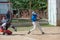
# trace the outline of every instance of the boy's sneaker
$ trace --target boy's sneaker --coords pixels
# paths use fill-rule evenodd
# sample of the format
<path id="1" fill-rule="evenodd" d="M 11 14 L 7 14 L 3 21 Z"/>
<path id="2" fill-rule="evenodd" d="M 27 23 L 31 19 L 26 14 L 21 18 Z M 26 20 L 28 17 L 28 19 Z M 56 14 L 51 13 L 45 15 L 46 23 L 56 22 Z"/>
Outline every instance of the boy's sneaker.
<path id="1" fill-rule="evenodd" d="M 43 31 L 42 34 L 45 34 Z"/>
<path id="2" fill-rule="evenodd" d="M 17 29 L 14 30 L 17 32 Z"/>
<path id="3" fill-rule="evenodd" d="M 30 31 L 27 33 L 30 34 L 32 32 Z"/>
<path id="4" fill-rule="evenodd" d="M 13 30 L 17 32 L 17 30 L 15 26 L 12 26 L 12 28 L 15 29 Z"/>

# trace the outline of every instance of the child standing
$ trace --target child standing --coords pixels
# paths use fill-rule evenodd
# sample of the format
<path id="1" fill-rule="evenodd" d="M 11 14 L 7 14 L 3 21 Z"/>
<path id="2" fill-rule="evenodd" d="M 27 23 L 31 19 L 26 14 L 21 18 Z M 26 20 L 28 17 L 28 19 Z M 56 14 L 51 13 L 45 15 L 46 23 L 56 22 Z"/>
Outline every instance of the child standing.
<path id="1" fill-rule="evenodd" d="M 31 21 L 32 19 L 33 28 L 27 33 L 29 34 L 34 30 L 35 30 L 38 24 L 37 19 L 37 13 L 33 11 L 32 14 Z M 41 31 L 43 35 L 44 33 L 40 26 L 39 25 L 40 28 L 39 28 Z"/>

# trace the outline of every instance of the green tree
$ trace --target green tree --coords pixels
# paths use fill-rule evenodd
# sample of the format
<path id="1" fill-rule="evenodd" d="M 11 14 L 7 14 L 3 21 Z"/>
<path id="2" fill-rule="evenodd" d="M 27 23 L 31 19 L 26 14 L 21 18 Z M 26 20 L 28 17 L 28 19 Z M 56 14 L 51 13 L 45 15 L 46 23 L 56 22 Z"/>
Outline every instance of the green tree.
<path id="1" fill-rule="evenodd" d="M 36 9 L 43 10 L 47 9 L 47 0 L 9 0 L 12 2 L 13 6 L 13 8 L 18 9 L 34 9 L 32 10 Z"/>
<path id="2" fill-rule="evenodd" d="M 27 0 L 11 0 L 12 4 L 13 4 L 13 8 L 14 8 L 17 9 L 15 8 L 22 9 L 28 9 L 29 7 L 29 1 Z"/>

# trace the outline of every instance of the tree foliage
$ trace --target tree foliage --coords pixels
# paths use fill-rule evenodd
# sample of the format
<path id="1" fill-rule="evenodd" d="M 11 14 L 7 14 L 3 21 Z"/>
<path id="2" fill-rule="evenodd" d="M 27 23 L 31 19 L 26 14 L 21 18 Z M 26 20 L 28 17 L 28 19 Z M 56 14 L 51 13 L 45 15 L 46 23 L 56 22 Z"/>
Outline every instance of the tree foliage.
<path id="1" fill-rule="evenodd" d="M 10 0 L 12 3 L 14 9 L 36 9 L 45 10 L 47 7 L 47 0 Z"/>

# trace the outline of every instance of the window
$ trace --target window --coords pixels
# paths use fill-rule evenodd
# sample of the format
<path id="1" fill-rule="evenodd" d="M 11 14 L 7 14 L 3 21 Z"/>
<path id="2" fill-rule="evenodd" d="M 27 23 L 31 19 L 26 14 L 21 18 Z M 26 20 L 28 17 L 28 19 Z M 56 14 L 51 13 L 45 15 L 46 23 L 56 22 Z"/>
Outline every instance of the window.
<path id="1" fill-rule="evenodd" d="M 0 2 L 7 2 L 9 0 L 0 0 Z"/>
<path id="2" fill-rule="evenodd" d="M 9 6 L 9 4 L 5 3 L 7 4 L 3 3 L 0 3 L 0 14 L 6 14 L 8 10 Z"/>

